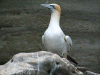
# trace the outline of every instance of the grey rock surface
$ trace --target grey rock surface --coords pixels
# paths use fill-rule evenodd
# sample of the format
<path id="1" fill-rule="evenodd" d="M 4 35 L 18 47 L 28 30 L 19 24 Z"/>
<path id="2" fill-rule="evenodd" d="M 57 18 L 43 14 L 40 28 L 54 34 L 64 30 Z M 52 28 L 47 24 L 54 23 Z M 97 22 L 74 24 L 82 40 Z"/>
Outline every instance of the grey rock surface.
<path id="1" fill-rule="evenodd" d="M 88 74 L 89 73 L 84 74 L 83 72 L 79 71 L 79 69 L 69 62 L 67 59 L 63 58 L 62 58 L 56 54 L 50 53 L 52 52 L 41 51 L 39 52 L 23 53 L 19 53 L 13 56 L 13 58 L 5 64 L 0 66 L 0 75 L 88 75 Z M 89 74 L 90 75 L 95 75 L 94 73 L 92 74 L 93 73 Z"/>
<path id="2" fill-rule="evenodd" d="M 0 74 L 3 75 L 59 75 L 57 74 L 63 75 L 67 75 L 65 74 L 70 75 L 76 75 L 80 74 L 82 75 L 82 72 L 78 71 L 76 67 L 69 62 L 69 61 L 64 58 L 62 58 L 56 54 L 50 53 L 51 52 L 40 51 L 42 52 L 28 53 L 20 53 L 13 56 L 13 58 L 4 65 L 3 64 L 0 68 Z"/>

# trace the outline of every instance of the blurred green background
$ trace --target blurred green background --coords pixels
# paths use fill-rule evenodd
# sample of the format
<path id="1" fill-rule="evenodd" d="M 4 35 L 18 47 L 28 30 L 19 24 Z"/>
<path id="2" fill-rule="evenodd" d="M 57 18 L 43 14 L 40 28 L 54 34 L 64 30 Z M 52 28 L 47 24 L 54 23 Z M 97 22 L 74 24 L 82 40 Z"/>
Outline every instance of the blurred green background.
<path id="1" fill-rule="evenodd" d="M 46 3 L 46 0 L 0 0 L 0 63 L 1 65 L 5 63 L 11 59 L 14 54 L 21 52 L 34 52 L 44 50 L 46 50 L 43 45 L 41 41 L 41 38 L 44 32 L 48 26 L 50 19 L 50 11 L 47 9 L 39 5 Z M 100 0 L 58 0 L 50 0 L 49 3 L 56 3 L 60 5 L 62 9 L 62 11 L 60 25 L 65 34 L 68 35 L 72 38 L 73 44 L 72 51 L 68 54 L 71 56 L 79 63 L 79 66 L 86 67 L 88 70 L 100 73 L 100 31 Z"/>

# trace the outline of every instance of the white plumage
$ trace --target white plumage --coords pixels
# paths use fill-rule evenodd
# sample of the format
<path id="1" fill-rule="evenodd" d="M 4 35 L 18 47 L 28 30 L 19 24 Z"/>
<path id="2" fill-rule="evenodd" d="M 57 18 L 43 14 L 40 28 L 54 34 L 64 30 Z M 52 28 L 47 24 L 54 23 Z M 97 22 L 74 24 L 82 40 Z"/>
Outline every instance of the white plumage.
<path id="1" fill-rule="evenodd" d="M 60 27 L 59 23 L 60 19 L 61 9 L 59 5 L 57 4 L 41 4 L 41 5 L 50 9 L 51 11 L 51 17 L 49 25 L 46 31 L 45 31 L 43 36 L 42 37 L 42 42 L 47 50 L 51 52 L 56 53 L 63 57 L 67 57 L 67 55 L 70 50 L 72 45 L 72 41 L 70 37 L 69 36 L 64 34 Z"/>

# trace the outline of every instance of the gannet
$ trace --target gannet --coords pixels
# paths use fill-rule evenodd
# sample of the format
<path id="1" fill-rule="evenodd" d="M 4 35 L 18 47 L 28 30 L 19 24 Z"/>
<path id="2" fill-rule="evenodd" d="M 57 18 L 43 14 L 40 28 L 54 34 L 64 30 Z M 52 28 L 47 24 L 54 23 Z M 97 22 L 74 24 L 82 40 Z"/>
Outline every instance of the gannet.
<path id="1" fill-rule="evenodd" d="M 72 42 L 71 38 L 67 35 L 66 36 L 60 27 L 60 21 L 61 9 L 59 5 L 57 4 L 41 4 L 41 5 L 50 9 L 51 11 L 51 17 L 49 25 L 46 31 L 45 31 L 43 36 L 42 37 L 42 42 L 47 50 L 51 52 L 55 53 L 63 57 L 67 57 L 68 52 L 70 51 L 72 46 Z"/>

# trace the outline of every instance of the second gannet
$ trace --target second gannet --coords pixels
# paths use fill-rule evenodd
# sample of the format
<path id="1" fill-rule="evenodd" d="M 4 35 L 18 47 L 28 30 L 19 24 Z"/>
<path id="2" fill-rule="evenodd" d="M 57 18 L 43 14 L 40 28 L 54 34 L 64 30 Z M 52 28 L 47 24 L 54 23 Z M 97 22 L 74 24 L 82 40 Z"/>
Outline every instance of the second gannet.
<path id="1" fill-rule="evenodd" d="M 42 37 L 42 42 L 47 50 L 51 52 L 55 53 L 63 57 L 67 57 L 67 55 L 70 50 L 72 46 L 72 42 L 71 38 L 67 35 L 66 36 L 60 27 L 60 21 L 61 9 L 59 5 L 57 4 L 41 4 L 41 5 L 50 9 L 51 11 L 51 17 L 49 25 L 46 31 L 45 31 L 43 36 Z"/>

